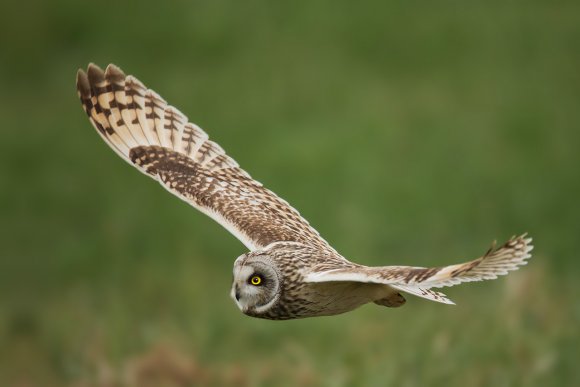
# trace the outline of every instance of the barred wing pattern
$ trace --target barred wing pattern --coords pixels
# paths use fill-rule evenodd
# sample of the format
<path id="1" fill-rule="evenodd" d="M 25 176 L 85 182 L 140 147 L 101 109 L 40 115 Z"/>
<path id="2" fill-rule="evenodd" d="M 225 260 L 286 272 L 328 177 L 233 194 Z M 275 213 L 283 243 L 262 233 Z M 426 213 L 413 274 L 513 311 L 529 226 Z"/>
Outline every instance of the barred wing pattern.
<path id="1" fill-rule="evenodd" d="M 110 64 L 104 72 L 94 64 L 89 64 L 87 73 L 79 69 L 77 76 L 77 90 L 84 109 L 94 127 L 109 146 L 125 160 L 158 181 L 168 190 L 218 222 L 234 235 L 251 250 L 263 248 L 274 242 L 283 241 L 299 242 L 329 251 L 335 252 L 294 208 L 254 180 L 216 143 L 208 139 L 208 135 L 174 107 L 170 106 L 155 92 L 147 88 L 133 76 L 127 76 L 116 66 Z"/>
<path id="2" fill-rule="evenodd" d="M 358 265 L 346 268 L 338 265 L 336 269 L 314 271 L 304 278 L 308 282 L 317 282 L 350 281 L 383 284 L 387 284 L 396 289 L 438 302 L 453 304 L 444 294 L 429 289 L 432 288 L 446 287 L 466 282 L 478 281 L 494 279 L 501 275 L 506 275 L 509 271 L 516 270 L 521 266 L 527 264 L 527 259 L 531 257 L 530 251 L 534 248 L 531 244 L 532 240 L 525 235 L 513 237 L 503 245 L 496 249 L 495 244 L 480 258 L 464 263 L 442 267 L 427 268 L 402 266 L 368 267 Z"/>

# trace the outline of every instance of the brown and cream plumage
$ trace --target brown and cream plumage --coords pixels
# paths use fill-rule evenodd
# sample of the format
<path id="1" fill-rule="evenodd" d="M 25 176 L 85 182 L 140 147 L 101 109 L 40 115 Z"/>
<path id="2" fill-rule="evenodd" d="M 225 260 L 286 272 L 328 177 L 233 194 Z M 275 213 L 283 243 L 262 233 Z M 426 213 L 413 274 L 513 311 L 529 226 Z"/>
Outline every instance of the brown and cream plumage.
<path id="1" fill-rule="evenodd" d="M 452 303 L 443 294 L 430 289 L 472 281 L 493 279 L 525 264 L 532 250 L 531 239 L 524 236 L 514 237 L 497 249 L 492 248 L 484 256 L 463 264 L 432 268 L 400 266 L 368 267 L 350 262 L 339 254 L 286 202 L 254 180 L 201 129 L 175 108 L 169 105 L 156 93 L 132 76 L 126 76 L 117 66 L 111 65 L 104 71 L 90 63 L 87 73 L 79 69 L 77 76 L 77 89 L 84 109 L 96 130 L 113 150 L 128 162 L 160 183 L 166 189 L 217 221 L 240 240 L 250 251 L 235 260 L 232 296 L 241 310 L 251 316 L 272 319 L 288 319 L 344 313 L 369 302 L 392 307 L 401 306 L 405 301 L 400 291 L 444 303 Z"/>

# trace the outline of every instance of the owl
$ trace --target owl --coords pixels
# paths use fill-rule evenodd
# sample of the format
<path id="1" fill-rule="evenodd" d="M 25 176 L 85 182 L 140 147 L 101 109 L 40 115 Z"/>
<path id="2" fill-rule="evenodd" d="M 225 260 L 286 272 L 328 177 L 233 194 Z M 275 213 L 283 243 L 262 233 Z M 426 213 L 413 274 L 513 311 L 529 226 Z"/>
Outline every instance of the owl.
<path id="1" fill-rule="evenodd" d="M 77 89 L 82 105 L 97 133 L 118 155 L 142 172 L 156 180 L 167 190 L 215 220 L 240 240 L 250 250 L 234 261 L 231 297 L 244 314 L 258 318 L 281 320 L 341 314 L 368 303 L 389 307 L 400 307 L 406 302 L 403 293 L 446 304 L 454 304 L 445 295 L 432 289 L 468 282 L 494 279 L 526 264 L 532 250 L 531 239 L 524 235 L 512 238 L 499 247 L 493 246 L 481 257 L 464 263 L 431 268 L 404 266 L 369 267 L 349 261 L 338 253 L 294 208 L 254 179 L 232 158 L 200 128 L 189 121 L 187 117 L 134 77 L 126 75 L 112 63 L 104 71 L 90 63 L 87 72 L 79 70 L 77 74 Z"/>

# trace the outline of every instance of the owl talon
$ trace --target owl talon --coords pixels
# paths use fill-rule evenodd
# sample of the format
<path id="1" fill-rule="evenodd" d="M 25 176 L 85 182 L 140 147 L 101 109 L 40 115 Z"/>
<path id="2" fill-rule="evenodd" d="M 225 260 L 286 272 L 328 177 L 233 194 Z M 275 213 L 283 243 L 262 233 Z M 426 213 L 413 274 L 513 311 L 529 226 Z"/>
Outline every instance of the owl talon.
<path id="1" fill-rule="evenodd" d="M 402 294 L 398 293 L 393 293 L 393 294 L 385 298 L 384 298 L 374 301 L 375 304 L 388 307 L 399 307 L 405 304 L 406 300 Z"/>

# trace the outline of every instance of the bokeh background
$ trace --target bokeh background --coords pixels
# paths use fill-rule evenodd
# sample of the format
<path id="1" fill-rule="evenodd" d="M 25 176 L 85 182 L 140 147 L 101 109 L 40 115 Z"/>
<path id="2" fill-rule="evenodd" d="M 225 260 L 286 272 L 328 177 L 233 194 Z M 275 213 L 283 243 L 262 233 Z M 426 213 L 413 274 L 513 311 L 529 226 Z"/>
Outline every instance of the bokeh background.
<path id="1" fill-rule="evenodd" d="M 578 245 L 580 233 L 580 3 L 573 1 L 404 2 L 296 1 L 110 1 L 2 1 L 0 17 L 0 386 L 387 386 L 580 386 L 580 294 Z M 536 242 L 530 265 L 498 281 L 466 285 L 446 292 L 457 304 L 454 308 L 411 297 L 405 307 L 395 310 L 370 305 L 343 316 L 274 323 L 243 316 L 228 297 L 233 259 L 245 252 L 243 245 L 215 224 L 127 165 L 108 148 L 91 127 L 78 102 L 74 85 L 76 69 L 92 61 L 104 67 L 110 61 L 144 81 L 201 126 L 255 177 L 291 203 L 346 257 L 368 265 L 407 264 L 430 266 L 454 263 L 484 253 L 490 243 L 527 230 Z"/>

